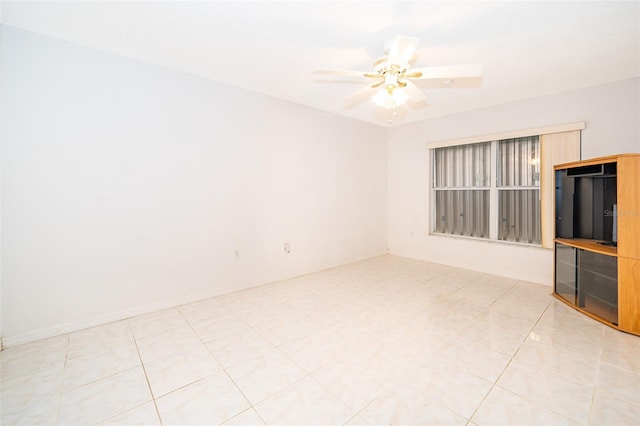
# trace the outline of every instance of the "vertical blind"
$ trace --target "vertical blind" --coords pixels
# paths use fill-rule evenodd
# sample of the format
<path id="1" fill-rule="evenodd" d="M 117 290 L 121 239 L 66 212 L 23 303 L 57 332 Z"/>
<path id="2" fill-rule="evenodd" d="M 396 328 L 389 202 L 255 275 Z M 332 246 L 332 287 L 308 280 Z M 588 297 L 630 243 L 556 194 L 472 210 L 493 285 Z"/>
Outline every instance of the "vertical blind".
<path id="1" fill-rule="evenodd" d="M 434 162 L 435 214 L 435 232 L 447 234 L 468 236 L 480 238 L 489 238 L 489 190 L 491 175 L 491 142 L 465 145 L 435 149 L 434 154 Z M 471 188 L 488 188 L 480 190 Z"/>
<path id="2" fill-rule="evenodd" d="M 519 242 L 531 244 L 540 244 L 541 233 L 540 222 L 540 209 L 539 190 L 521 189 L 517 190 L 499 190 L 499 211 L 500 223 L 498 231 L 498 240 Z"/>
<path id="3" fill-rule="evenodd" d="M 579 130 L 556 133 L 545 134 L 540 137 L 541 155 L 541 219 L 542 237 L 541 239 L 543 248 L 553 248 L 554 231 L 555 223 L 555 182 L 554 165 L 580 160 L 581 152 L 581 133 Z"/>
<path id="4" fill-rule="evenodd" d="M 435 232 L 456 235 L 462 235 L 480 238 L 489 238 L 489 196 L 490 194 L 488 190 L 442 190 L 436 192 L 436 221 Z"/>
<path id="5" fill-rule="evenodd" d="M 435 166 L 434 187 L 438 188 L 483 187 L 488 187 L 490 184 L 490 166 L 491 144 L 489 142 L 475 144 L 441 148 L 435 149 L 434 160 Z"/>
<path id="6" fill-rule="evenodd" d="M 499 141 L 498 149 L 500 161 L 498 163 L 498 187 L 509 187 L 518 186 L 531 187 L 539 185 L 540 167 L 540 147 L 538 135 L 524 138 L 508 139 Z"/>
<path id="7" fill-rule="evenodd" d="M 540 244 L 541 240 L 539 183 L 540 183 L 540 145 L 538 136 L 502 140 L 498 142 L 498 207 L 499 215 L 498 240 L 511 241 L 532 244 Z"/>

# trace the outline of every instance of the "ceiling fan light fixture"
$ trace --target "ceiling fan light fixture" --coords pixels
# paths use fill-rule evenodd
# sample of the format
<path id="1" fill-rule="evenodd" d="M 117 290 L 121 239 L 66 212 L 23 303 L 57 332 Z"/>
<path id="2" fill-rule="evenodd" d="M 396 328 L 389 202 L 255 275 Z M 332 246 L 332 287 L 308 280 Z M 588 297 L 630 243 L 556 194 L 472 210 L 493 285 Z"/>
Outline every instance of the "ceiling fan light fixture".
<path id="1" fill-rule="evenodd" d="M 405 103 L 409 98 L 409 97 L 402 88 L 397 88 L 393 91 L 389 91 L 386 87 L 379 90 L 372 98 L 373 102 L 378 106 L 387 109 L 393 109 Z"/>
<path id="2" fill-rule="evenodd" d="M 392 97 L 394 98 L 395 102 L 397 105 L 401 105 L 405 103 L 409 98 L 404 89 L 400 88 L 398 88 L 393 92 Z"/>
<path id="3" fill-rule="evenodd" d="M 393 96 L 388 92 L 386 88 L 383 88 L 378 91 L 372 98 L 373 101 L 377 106 L 389 109 L 395 108 L 397 105 Z"/>

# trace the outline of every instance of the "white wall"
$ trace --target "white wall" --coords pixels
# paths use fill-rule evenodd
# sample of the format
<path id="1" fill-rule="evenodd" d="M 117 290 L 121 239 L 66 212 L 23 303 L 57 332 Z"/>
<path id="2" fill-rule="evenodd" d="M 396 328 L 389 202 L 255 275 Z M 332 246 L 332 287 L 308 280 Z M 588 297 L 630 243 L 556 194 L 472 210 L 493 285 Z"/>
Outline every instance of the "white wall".
<path id="1" fill-rule="evenodd" d="M 586 127 L 582 134 L 582 158 L 589 158 L 627 152 L 640 152 L 640 77 L 551 96 L 547 96 L 453 115 L 389 129 L 389 253 L 425 260 L 551 285 L 553 272 L 552 251 L 534 248 L 440 236 L 428 235 L 429 214 L 428 193 L 428 178 L 430 171 L 427 144 L 439 141 L 580 121 L 586 121 Z"/>
<path id="2" fill-rule="evenodd" d="M 224 293 L 385 253 L 388 239 L 391 253 L 542 283 L 551 284 L 552 254 L 546 250 L 428 235 L 427 143 L 444 140 L 584 120 L 583 158 L 640 150 L 639 105 L 640 82 L 637 78 L 596 87 L 478 110 L 387 130 L 198 78 L 4 26 L 0 47 L 1 248 L 1 337 L 10 345 L 209 296 Z M 291 242 L 292 254 L 284 254 L 283 242 Z"/>
<path id="3" fill-rule="evenodd" d="M 213 82 L 4 26 L 1 43 L 0 132 L 2 154 L 2 335 L 7 346 L 208 296 L 225 293 L 386 253 L 387 245 L 387 133 L 381 128 Z M 291 242 L 292 254 L 284 254 L 283 242 Z"/>

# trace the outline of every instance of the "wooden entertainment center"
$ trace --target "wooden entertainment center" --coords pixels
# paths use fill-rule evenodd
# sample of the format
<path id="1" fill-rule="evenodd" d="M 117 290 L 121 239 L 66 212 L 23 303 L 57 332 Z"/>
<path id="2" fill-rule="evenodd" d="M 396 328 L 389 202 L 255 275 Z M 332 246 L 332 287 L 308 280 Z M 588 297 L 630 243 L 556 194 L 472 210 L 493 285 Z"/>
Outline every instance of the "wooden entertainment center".
<path id="1" fill-rule="evenodd" d="M 554 293 L 557 298 L 583 313 L 614 328 L 640 336 L 640 154 L 622 154 L 555 166 L 555 238 L 554 265 Z"/>

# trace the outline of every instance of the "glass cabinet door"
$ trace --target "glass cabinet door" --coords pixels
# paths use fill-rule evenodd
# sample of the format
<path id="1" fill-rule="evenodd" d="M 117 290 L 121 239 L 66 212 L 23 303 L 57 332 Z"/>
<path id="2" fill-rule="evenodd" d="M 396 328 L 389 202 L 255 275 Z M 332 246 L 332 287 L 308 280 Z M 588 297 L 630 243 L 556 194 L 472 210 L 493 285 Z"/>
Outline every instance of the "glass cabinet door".
<path id="1" fill-rule="evenodd" d="M 557 243 L 555 253 L 556 258 L 555 281 L 555 293 L 570 303 L 576 306 L 577 300 L 577 267 L 577 256 L 575 248 Z"/>
<path id="2" fill-rule="evenodd" d="M 578 250 L 578 269 L 577 290 L 578 302 L 577 306 L 613 324 L 618 324 L 618 296 L 617 257 L 583 250 Z"/>

